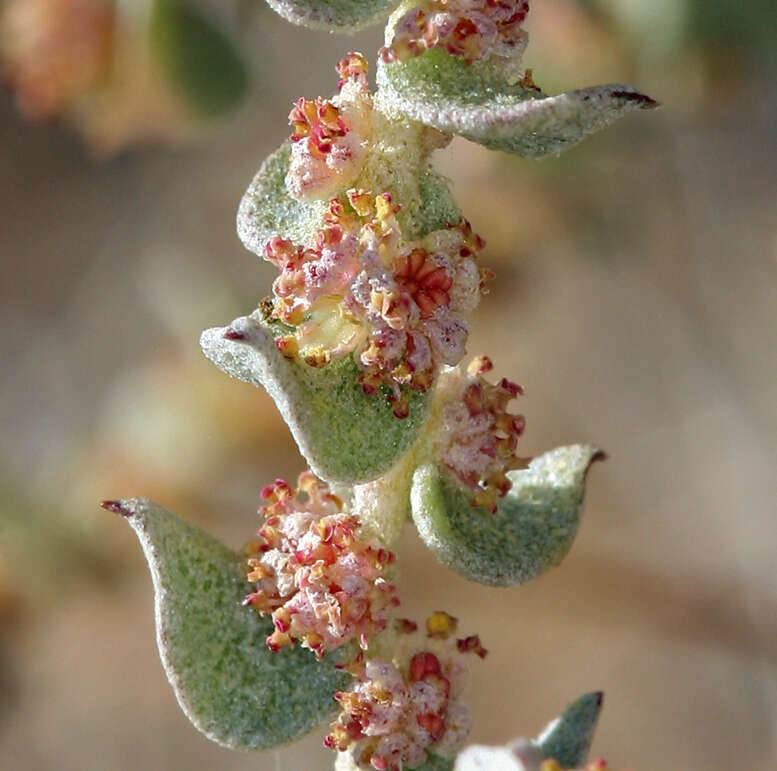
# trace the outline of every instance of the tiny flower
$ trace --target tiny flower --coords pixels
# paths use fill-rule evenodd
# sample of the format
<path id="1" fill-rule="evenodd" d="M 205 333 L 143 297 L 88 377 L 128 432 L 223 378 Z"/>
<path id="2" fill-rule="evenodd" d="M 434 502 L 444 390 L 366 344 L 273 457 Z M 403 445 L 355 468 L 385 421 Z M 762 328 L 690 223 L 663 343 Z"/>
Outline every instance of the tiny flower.
<path id="1" fill-rule="evenodd" d="M 357 52 L 350 52 L 347 56 L 338 61 L 336 68 L 338 74 L 340 78 L 338 85 L 338 90 L 342 90 L 343 86 L 350 81 L 354 81 L 360 86 L 367 89 L 367 81 L 368 65 L 364 56 Z"/>
<path id="2" fill-rule="evenodd" d="M 363 168 L 370 137 L 370 116 L 372 104 L 367 85 L 367 66 L 365 58 L 356 52 L 338 62 L 337 71 L 340 76 L 339 94 L 331 99 L 316 98 L 313 102 L 300 97 L 289 114 L 289 124 L 294 128 L 290 138 L 292 149 L 286 183 L 289 194 L 300 201 L 327 197 L 350 186 Z"/>
<path id="3" fill-rule="evenodd" d="M 468 64 L 494 56 L 506 58 L 519 58 L 525 48 L 528 38 L 521 25 L 527 16 L 529 8 L 527 0 L 425 0 L 409 10 L 397 21 L 390 45 L 381 49 L 381 57 L 386 62 L 405 61 L 430 49 L 439 48 L 452 55 L 460 57 Z"/>
<path id="4" fill-rule="evenodd" d="M 297 640 L 319 657 L 355 638 L 365 648 L 369 637 L 386 626 L 388 609 L 398 604 L 395 590 L 384 575 L 394 560 L 393 552 L 358 540 L 359 518 L 345 511 L 342 501 L 310 472 L 300 474 L 296 489 L 281 479 L 261 490 L 266 503 L 259 509 L 265 522 L 258 532 L 259 538 L 247 545 L 246 578 L 256 586 L 245 598 L 243 604 L 252 607 L 262 615 L 272 615 L 274 630 L 267 639 L 267 646 L 275 652 Z"/>
<path id="5" fill-rule="evenodd" d="M 507 411 L 508 402 L 524 392 L 521 387 L 504 378 L 494 385 L 487 382 L 482 376 L 494 367 L 488 357 L 478 357 L 472 361 L 443 411 L 443 423 L 448 434 L 441 460 L 466 485 L 475 491 L 472 503 L 496 511 L 496 499 L 505 495 L 512 485 L 505 473 L 512 469 L 525 468 L 525 460 L 517 455 L 517 442 L 525 427 L 524 417 Z"/>
<path id="6" fill-rule="evenodd" d="M 276 343 L 285 356 L 297 357 L 313 366 L 325 366 L 332 358 L 352 352 L 361 370 L 360 381 L 366 394 L 378 394 L 382 387 L 388 388 L 387 397 L 397 418 L 408 416 L 409 390 L 426 391 L 443 365 L 456 365 L 464 355 L 469 328 L 465 316 L 478 304 L 486 276 L 474 260 L 484 244 L 465 220 L 412 242 L 404 241 L 397 217 L 400 207 L 387 192 L 376 196 L 368 191 L 353 188 L 330 200 L 323 226 L 302 245 L 277 237 L 268 240 L 263 256 L 281 270 L 273 285 L 272 316 L 296 329 L 293 334 L 280 335 Z"/>
<path id="7" fill-rule="evenodd" d="M 452 757 L 464 742 L 471 724 L 469 711 L 459 699 L 468 671 L 461 658 L 462 652 L 451 639 L 439 637 L 430 640 L 405 627 L 400 632 L 392 659 L 368 658 L 362 662 L 349 689 L 334 695 L 343 710 L 324 742 L 326 746 L 349 755 L 357 768 L 396 771 L 421 765 L 426 759 L 428 750 L 445 757 Z M 435 626 L 441 618 L 453 618 L 438 611 L 426 624 Z"/>
<path id="8" fill-rule="evenodd" d="M 426 624 L 427 632 L 427 636 L 433 638 L 447 639 L 455 630 L 459 621 L 443 611 L 437 611 L 428 618 Z"/>

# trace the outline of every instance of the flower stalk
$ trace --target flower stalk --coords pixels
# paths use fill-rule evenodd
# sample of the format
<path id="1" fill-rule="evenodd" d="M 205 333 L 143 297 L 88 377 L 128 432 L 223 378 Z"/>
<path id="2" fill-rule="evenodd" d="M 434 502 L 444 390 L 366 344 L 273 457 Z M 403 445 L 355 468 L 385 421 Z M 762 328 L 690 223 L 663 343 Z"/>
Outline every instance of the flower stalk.
<path id="1" fill-rule="evenodd" d="M 279 270 L 270 293 L 252 314 L 202 334 L 203 352 L 226 373 L 265 388 L 273 396 L 309 466 L 293 486 L 280 479 L 263 489 L 259 529 L 240 554 L 230 555 L 147 502 L 112 502 L 105 506 L 126 512 L 145 549 L 155 578 L 161 651 L 172 683 L 194 724 L 228 746 L 265 747 L 332 720 L 323 743 L 336 752 L 336 768 L 384 771 L 485 768 L 490 761 L 518 771 L 607 768 L 599 762 L 584 766 L 602 701 L 600 693 L 579 698 L 536 739 L 498 748 L 463 748 L 472 722 L 463 697 L 468 664 L 487 656 L 478 634 L 457 637 L 457 618 L 434 610 L 423 625 L 401 616 L 399 535 L 410 521 L 438 561 L 471 580 L 492 586 L 513 586 L 536 578 L 566 555 L 578 530 L 588 468 L 603 454 L 588 444 L 558 448 L 535 458 L 523 457 L 520 444 L 526 421 L 512 406 L 524 390 L 506 377 L 491 378 L 492 359 L 479 355 L 465 367 L 471 315 L 495 276 L 483 263 L 488 248 L 456 206 L 447 183 L 432 167 L 432 155 L 456 134 L 496 149 L 532 158 L 557 153 L 630 111 L 655 106 L 653 100 L 626 86 L 603 86 L 548 98 L 520 62 L 526 43 L 527 0 L 407 0 L 390 17 L 378 64 L 378 90 L 369 93 L 367 58 L 352 51 L 338 62 L 335 94 L 295 100 L 289 113 L 290 137 L 260 168 L 239 206 L 237 230 L 246 247 Z M 180 570 L 208 571 L 217 564 L 223 568 L 213 586 L 229 625 L 241 629 L 230 674 L 192 672 L 196 642 L 209 624 L 206 604 L 174 604 L 181 591 Z M 315 26 L 358 26 L 389 9 L 383 0 L 318 4 L 313 0 L 271 1 L 290 20 Z M 245 678 L 245 696 L 256 712 L 233 714 L 235 672 L 254 657 L 291 685 L 295 723 L 280 728 L 277 713 L 292 714 L 274 690 Z"/>

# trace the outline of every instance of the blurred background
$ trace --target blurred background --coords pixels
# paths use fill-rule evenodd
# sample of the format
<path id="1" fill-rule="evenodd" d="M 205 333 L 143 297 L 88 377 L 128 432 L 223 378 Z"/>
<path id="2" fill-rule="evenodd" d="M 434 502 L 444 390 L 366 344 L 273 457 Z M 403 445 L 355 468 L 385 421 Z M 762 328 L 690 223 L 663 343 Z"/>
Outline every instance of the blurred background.
<path id="1" fill-rule="evenodd" d="M 607 700 L 593 752 L 634 771 L 777 768 L 777 473 L 777 17 L 772 0 L 544 0 L 531 10 L 526 63 L 547 92 L 612 81 L 631 83 L 664 103 L 659 112 L 632 115 L 558 159 L 536 163 L 493 154 L 458 138 L 437 157 L 465 213 L 489 244 L 482 260 L 498 274 L 475 320 L 468 351 L 491 355 L 498 371 L 526 387 L 524 455 L 577 441 L 597 443 L 611 458 L 592 470 L 581 533 L 565 563 L 529 586 L 503 591 L 473 585 L 438 566 L 408 527 L 401 553 L 400 591 L 406 615 L 419 618 L 438 608 L 454 612 L 466 632 L 479 632 L 491 655 L 472 669 L 473 742 L 498 743 L 535 732 L 580 692 L 602 688 Z M 150 496 L 237 547 L 255 532 L 259 489 L 276 476 L 294 477 L 303 463 L 269 396 L 223 376 L 199 354 L 198 332 L 248 312 L 268 290 L 275 271 L 243 248 L 234 233 L 235 206 L 259 164 L 287 135 L 286 116 L 293 98 L 333 92 L 335 60 L 353 48 L 372 56 L 380 43 L 379 29 L 350 38 L 296 29 L 260 5 L 237 1 L 219 20 L 235 31 L 251 79 L 242 108 L 174 142 L 97 142 L 80 121 L 25 119 L 12 92 L 0 97 L 0 250 L 0 427 L 0 768 L 67 771 L 160 769 L 284 771 L 331 768 L 320 731 L 282 750 L 250 755 L 221 750 L 190 728 L 165 680 L 155 649 L 150 578 L 132 532 L 98 505 L 103 498 Z"/>

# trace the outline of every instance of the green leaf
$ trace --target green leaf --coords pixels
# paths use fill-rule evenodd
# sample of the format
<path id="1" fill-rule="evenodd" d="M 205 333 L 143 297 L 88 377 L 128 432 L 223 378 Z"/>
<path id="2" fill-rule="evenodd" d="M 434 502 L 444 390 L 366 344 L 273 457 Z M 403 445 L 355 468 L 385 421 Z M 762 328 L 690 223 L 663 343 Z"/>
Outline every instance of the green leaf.
<path id="1" fill-rule="evenodd" d="M 272 237 L 278 236 L 303 244 L 322 223 L 322 219 L 327 207 L 327 201 L 323 200 L 310 203 L 296 201 L 289 195 L 285 183 L 291 148 L 290 142 L 286 142 L 265 160 L 241 200 L 237 215 L 237 232 L 245 247 L 259 256 L 263 256 L 265 246 Z"/>
<path id="2" fill-rule="evenodd" d="M 262 257 L 267 242 L 276 235 L 299 244 L 304 244 L 323 223 L 323 218 L 328 206 L 328 200 L 317 200 L 310 202 L 300 202 L 290 196 L 285 185 L 285 178 L 288 171 L 291 145 L 287 141 L 266 159 L 252 181 L 240 202 L 237 215 L 237 232 L 245 248 Z M 417 176 L 417 196 L 402 200 L 403 206 L 399 217 L 408 228 L 406 238 L 420 238 L 428 233 L 458 222 L 461 214 L 452 197 L 447 180 L 426 166 Z"/>
<path id="3" fill-rule="evenodd" d="M 586 694 L 568 707 L 562 715 L 551 722 L 537 739 L 530 741 L 519 739 L 500 747 L 473 745 L 466 748 L 457 756 L 454 771 L 537 771 L 544 759 L 554 759 L 565 769 L 578 768 L 586 762 L 603 701 L 603 695 L 600 691 Z"/>
<path id="4" fill-rule="evenodd" d="M 413 219 L 413 235 L 421 237 L 436 230 L 441 230 L 450 224 L 457 224 L 461 218 L 461 213 L 452 196 L 447 179 L 430 169 L 421 174 L 418 180 L 418 192 L 419 202 L 416 210 L 411 212 Z"/>
<path id="5" fill-rule="evenodd" d="M 399 0 L 267 0 L 269 6 L 289 22 L 310 28 L 338 32 L 351 32 L 365 27 L 387 18 L 394 7 L 398 4 Z"/>
<path id="6" fill-rule="evenodd" d="M 564 713 L 549 724 L 533 742 L 540 750 L 545 758 L 555 758 L 564 769 L 580 767 L 586 762 L 603 702 L 603 692 L 592 692 L 583 696 L 568 706 Z"/>
<path id="7" fill-rule="evenodd" d="M 318 476 L 330 482 L 353 483 L 369 481 L 387 472 L 414 440 L 426 417 L 430 393 L 411 392 L 408 418 L 397 419 L 383 395 L 366 396 L 358 381 L 359 370 L 351 355 L 346 355 L 318 369 L 299 361 L 287 359 L 278 351 L 272 330 L 258 311 L 250 316 L 237 319 L 227 328 L 215 328 L 204 331 L 200 341 L 204 354 L 227 374 L 267 390 L 274 400 L 310 467 Z"/>
<path id="8" fill-rule="evenodd" d="M 458 482 L 452 473 L 433 464 L 423 465 L 415 472 L 411 494 L 412 516 L 421 538 L 443 564 L 469 579 L 493 586 L 509 586 L 527 582 L 561 561 L 568 551 L 577 531 L 583 500 L 586 473 L 592 461 L 602 457 L 602 453 L 590 446 L 575 445 L 556 449 L 535 458 L 526 470 L 508 472 L 513 487 L 499 502 L 496 514 L 471 504 L 472 493 Z"/>
<path id="9" fill-rule="evenodd" d="M 151 45 L 167 77 L 188 103 L 203 116 L 217 115 L 233 108 L 241 101 L 247 91 L 248 81 L 247 71 L 242 59 L 227 36 L 208 20 L 178 0 L 155 0 L 150 21 L 150 35 Z"/>
<path id="10" fill-rule="evenodd" d="M 180 705 L 194 726 L 211 740 L 231 748 L 258 749 L 295 739 L 329 719 L 335 710 L 334 692 L 346 686 L 350 677 L 334 667 L 331 659 L 318 662 L 310 652 L 299 647 L 272 653 L 264 643 L 273 623 L 239 604 L 251 587 L 244 581 L 237 555 L 207 534 L 145 498 L 103 502 L 103 507 L 124 515 L 138 537 L 149 566 L 153 582 L 158 646 L 163 665 Z"/>
<path id="11" fill-rule="evenodd" d="M 379 63 L 377 78 L 381 109 L 394 116 L 403 115 L 445 132 L 458 134 L 487 147 L 534 159 L 561 152 L 589 135 L 602 129 L 630 111 L 658 107 L 654 100 L 628 86 L 618 85 L 597 86 L 549 97 L 534 89 L 508 83 L 497 66 L 489 62 L 468 64 L 461 58 L 438 49 L 431 49 L 404 62 Z"/>

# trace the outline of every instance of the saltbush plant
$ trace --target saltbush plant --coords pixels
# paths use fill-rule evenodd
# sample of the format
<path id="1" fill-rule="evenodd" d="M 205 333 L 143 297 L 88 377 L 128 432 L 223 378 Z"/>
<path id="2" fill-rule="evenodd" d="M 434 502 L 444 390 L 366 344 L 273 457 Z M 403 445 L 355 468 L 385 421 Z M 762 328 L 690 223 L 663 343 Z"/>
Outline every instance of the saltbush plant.
<path id="1" fill-rule="evenodd" d="M 431 608 L 427 619 L 404 619 L 396 586 L 398 538 L 409 521 L 438 561 L 473 582 L 504 588 L 532 580 L 566 556 L 579 525 L 587 470 L 601 454 L 593 445 L 571 445 L 528 459 L 519 452 L 524 419 L 513 407 L 521 386 L 495 375 L 489 357 L 466 358 L 469 318 L 495 276 L 483 263 L 488 254 L 430 160 L 456 134 L 496 150 L 534 159 L 558 153 L 630 111 L 654 107 L 655 101 L 627 86 L 607 85 L 547 97 L 524 67 L 526 0 L 410 0 L 396 7 L 385 0 L 269 0 L 274 9 L 294 23 L 334 30 L 358 28 L 392 12 L 377 63 L 377 90 L 370 93 L 366 57 L 351 51 L 338 63 L 335 95 L 296 101 L 289 116 L 291 135 L 261 166 L 240 204 L 237 225 L 244 246 L 279 269 L 270 294 L 251 314 L 201 335 L 204 354 L 226 373 L 269 391 L 309 465 L 293 483 L 277 479 L 262 490 L 258 529 L 238 554 L 168 511 L 144 499 L 105 501 L 104 506 L 125 516 L 139 538 L 153 577 L 159 650 L 166 672 L 184 713 L 205 736 L 227 747 L 261 750 L 322 727 L 323 742 L 334 751 L 338 770 L 605 769 L 603 760 L 585 765 L 603 695 L 591 692 L 576 701 L 538 737 L 498 747 L 464 747 L 471 722 L 462 694 L 469 666 L 488 654 L 479 636 L 449 613 Z"/>

